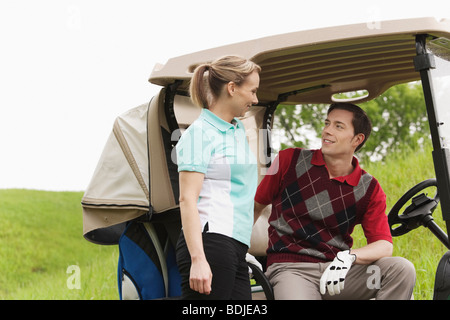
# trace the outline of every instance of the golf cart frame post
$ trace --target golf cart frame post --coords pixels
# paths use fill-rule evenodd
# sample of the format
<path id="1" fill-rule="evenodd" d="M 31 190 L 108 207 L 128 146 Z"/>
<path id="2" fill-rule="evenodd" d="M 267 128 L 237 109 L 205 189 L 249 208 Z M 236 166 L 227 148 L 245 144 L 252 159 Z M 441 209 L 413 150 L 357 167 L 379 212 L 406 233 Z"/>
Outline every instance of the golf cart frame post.
<path id="1" fill-rule="evenodd" d="M 448 148 L 444 147 L 442 143 L 443 139 L 440 133 L 440 127 L 442 124 L 438 119 L 431 72 L 436 66 L 433 53 L 427 52 L 426 41 L 429 36 L 425 34 L 416 35 L 416 47 L 417 55 L 414 60 L 415 67 L 420 73 L 429 122 L 433 148 L 432 152 L 435 169 L 438 190 L 440 199 L 443 218 L 446 223 L 447 233 L 450 228 L 450 174 L 449 170 L 450 152 Z"/>

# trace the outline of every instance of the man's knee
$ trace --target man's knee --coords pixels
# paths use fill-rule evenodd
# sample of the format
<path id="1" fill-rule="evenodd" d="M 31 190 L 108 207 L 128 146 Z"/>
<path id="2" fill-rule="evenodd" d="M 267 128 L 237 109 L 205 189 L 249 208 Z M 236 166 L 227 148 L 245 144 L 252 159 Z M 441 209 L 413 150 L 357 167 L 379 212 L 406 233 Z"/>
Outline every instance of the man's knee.
<path id="1" fill-rule="evenodd" d="M 376 298 L 382 300 L 384 299 L 395 300 L 399 299 L 404 300 L 412 299 L 412 296 L 416 278 L 416 274 L 414 266 L 409 260 L 401 257 L 386 257 L 375 262 L 375 264 L 379 266 L 381 270 L 381 288 L 378 292 Z"/>
<path id="2" fill-rule="evenodd" d="M 402 291 L 406 292 L 410 292 L 409 297 L 406 297 L 407 300 L 412 294 L 413 289 L 416 281 L 416 273 L 414 265 L 408 260 L 402 257 L 388 257 L 378 260 L 377 263 L 381 268 L 382 278 L 383 278 L 382 282 L 386 288 L 398 288 Z"/>
<path id="3" fill-rule="evenodd" d="M 382 267 L 386 269 L 386 268 L 394 274 L 401 277 L 406 280 L 410 280 L 414 282 L 416 277 L 416 273 L 414 265 L 408 260 L 402 257 L 386 257 L 388 258 L 383 258 L 378 261 L 384 266 Z"/>

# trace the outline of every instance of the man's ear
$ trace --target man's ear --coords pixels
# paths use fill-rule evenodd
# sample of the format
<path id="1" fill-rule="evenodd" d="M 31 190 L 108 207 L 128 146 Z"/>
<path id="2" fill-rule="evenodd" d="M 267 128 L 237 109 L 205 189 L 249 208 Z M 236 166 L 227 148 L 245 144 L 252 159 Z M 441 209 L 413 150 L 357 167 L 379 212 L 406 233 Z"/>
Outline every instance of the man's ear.
<path id="1" fill-rule="evenodd" d="M 355 143 L 355 148 L 357 148 L 362 142 L 363 144 L 364 138 L 365 140 L 365 135 L 362 133 L 358 133 L 360 134 L 355 135 L 353 139 L 354 145 Z"/>

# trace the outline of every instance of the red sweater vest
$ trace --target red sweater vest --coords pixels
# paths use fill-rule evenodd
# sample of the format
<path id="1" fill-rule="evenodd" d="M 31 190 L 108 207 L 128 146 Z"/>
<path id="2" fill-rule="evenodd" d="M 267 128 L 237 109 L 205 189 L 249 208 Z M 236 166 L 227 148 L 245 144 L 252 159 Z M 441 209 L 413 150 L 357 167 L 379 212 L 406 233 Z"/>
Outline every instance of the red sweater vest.
<path id="1" fill-rule="evenodd" d="M 356 186 L 329 178 L 328 171 L 325 166 L 312 165 L 311 161 L 315 152 L 321 152 L 317 150 L 294 149 L 293 155 L 288 168 L 278 168 L 279 173 L 285 172 L 280 181 L 281 185 L 280 190 L 274 197 L 272 203 L 272 213 L 269 219 L 269 230 L 268 265 L 277 262 L 323 262 L 333 260 L 338 252 L 352 247 L 353 241 L 351 234 L 356 224 L 361 223 L 362 218 L 366 211 L 371 198 L 378 181 L 365 171 L 361 170 L 361 177 Z"/>

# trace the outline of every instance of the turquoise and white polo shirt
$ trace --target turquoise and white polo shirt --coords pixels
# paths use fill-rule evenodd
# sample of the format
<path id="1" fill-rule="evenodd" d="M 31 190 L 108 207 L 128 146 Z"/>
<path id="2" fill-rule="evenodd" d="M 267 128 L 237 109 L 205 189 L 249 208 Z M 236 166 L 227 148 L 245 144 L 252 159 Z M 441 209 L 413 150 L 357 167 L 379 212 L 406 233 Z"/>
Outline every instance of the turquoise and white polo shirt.
<path id="1" fill-rule="evenodd" d="M 176 147 L 178 171 L 192 171 L 204 173 L 204 182 L 199 197 L 197 205 L 203 230 L 208 222 L 208 232 L 219 233 L 233 238 L 249 246 L 252 231 L 254 208 L 254 197 L 257 186 L 257 162 L 247 142 L 244 126 L 240 120 L 234 118 L 233 123 L 226 122 L 207 109 L 203 109 L 199 117 L 182 135 Z"/>

